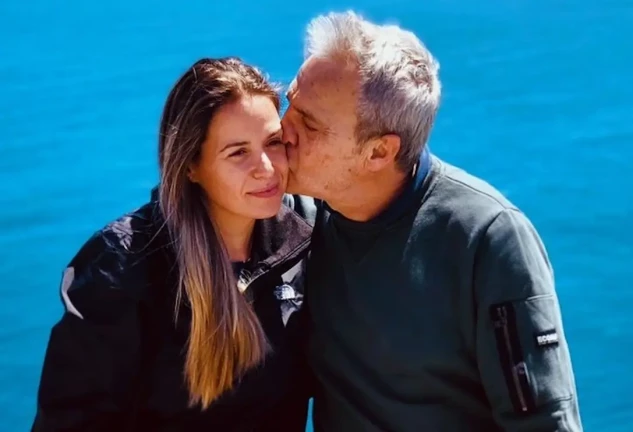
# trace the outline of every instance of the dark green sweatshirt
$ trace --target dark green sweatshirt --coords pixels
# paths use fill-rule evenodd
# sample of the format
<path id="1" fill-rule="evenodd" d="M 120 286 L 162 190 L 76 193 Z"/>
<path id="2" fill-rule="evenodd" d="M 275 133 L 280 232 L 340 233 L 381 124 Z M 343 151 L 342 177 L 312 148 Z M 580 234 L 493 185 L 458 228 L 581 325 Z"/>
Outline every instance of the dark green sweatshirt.
<path id="1" fill-rule="evenodd" d="M 540 238 L 526 216 L 488 184 L 432 156 L 428 173 L 419 186 L 405 196 L 389 216 L 364 223 L 356 223 L 325 207 L 317 218 L 306 282 L 306 300 L 310 316 L 309 360 L 319 382 L 314 401 L 314 427 L 317 432 L 387 431 L 392 432 L 531 431 L 582 431 L 575 382 L 550 263 Z"/>

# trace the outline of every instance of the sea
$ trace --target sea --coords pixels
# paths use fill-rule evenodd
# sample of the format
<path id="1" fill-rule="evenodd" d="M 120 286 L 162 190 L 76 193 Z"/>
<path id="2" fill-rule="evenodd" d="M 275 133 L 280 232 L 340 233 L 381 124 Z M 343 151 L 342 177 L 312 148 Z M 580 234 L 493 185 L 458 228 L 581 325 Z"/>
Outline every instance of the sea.
<path id="1" fill-rule="evenodd" d="M 599 432 L 633 431 L 633 86 L 633 0 L 423 0 L 378 0 L 298 2 L 275 0 L 202 1 L 134 0 L 82 1 L 0 0 L 0 319 L 0 432 L 28 431 L 34 415 L 38 382 L 50 329 L 63 313 L 59 294 L 62 269 L 85 240 L 105 223 L 145 202 L 157 180 L 157 129 L 163 103 L 176 78 L 200 57 L 238 56 L 264 70 L 273 80 L 288 85 L 302 62 L 304 30 L 311 17 L 331 11 L 354 10 L 375 22 L 399 24 L 418 35 L 438 59 L 443 90 L 442 103 L 431 139 L 431 149 L 439 157 L 489 181 L 528 215 L 543 238 L 554 267 L 566 334 L 570 345 L 585 430 Z"/>

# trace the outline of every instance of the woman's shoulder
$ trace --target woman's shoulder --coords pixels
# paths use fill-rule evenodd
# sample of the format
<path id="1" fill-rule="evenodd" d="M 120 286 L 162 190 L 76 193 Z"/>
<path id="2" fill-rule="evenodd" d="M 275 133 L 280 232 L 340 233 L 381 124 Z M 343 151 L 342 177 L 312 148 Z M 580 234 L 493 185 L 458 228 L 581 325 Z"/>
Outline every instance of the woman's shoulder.
<path id="1" fill-rule="evenodd" d="M 61 287 L 61 296 L 67 311 L 81 318 L 87 314 L 96 317 L 108 312 L 108 306 L 122 303 L 135 303 L 143 297 L 148 283 L 147 272 L 149 257 L 152 252 L 160 249 L 157 242 L 160 228 L 156 226 L 156 207 L 154 203 L 148 203 L 111 221 L 95 232 L 80 246 L 63 271 Z"/>
<path id="2" fill-rule="evenodd" d="M 158 230 L 155 213 L 157 209 L 155 203 L 150 202 L 134 210 L 124 214 L 112 220 L 96 231 L 85 241 L 71 261 L 71 264 L 83 266 L 96 264 L 109 256 L 116 256 L 126 261 L 129 256 L 136 254 L 145 249 Z"/>
<path id="3" fill-rule="evenodd" d="M 292 210 L 311 225 L 314 225 L 317 215 L 317 211 L 320 205 L 320 201 L 308 196 L 285 194 L 282 201 L 285 206 Z"/>

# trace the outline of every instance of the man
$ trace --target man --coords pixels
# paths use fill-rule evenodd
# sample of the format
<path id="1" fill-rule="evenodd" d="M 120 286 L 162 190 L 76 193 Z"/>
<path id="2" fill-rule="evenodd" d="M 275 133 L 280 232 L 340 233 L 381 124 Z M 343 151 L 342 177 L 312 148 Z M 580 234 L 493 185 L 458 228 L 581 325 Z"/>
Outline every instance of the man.
<path id="1" fill-rule="evenodd" d="M 290 192 L 314 197 L 323 203 L 316 225 L 306 283 L 306 303 L 310 316 L 309 359 L 318 381 L 314 410 L 314 430 L 331 432 L 378 431 L 582 431 L 572 367 L 550 265 L 544 246 L 528 218 L 490 185 L 429 154 L 427 143 L 439 104 L 440 90 L 437 61 L 413 34 L 397 27 L 372 24 L 352 13 L 322 15 L 311 22 L 307 31 L 306 60 L 288 91 L 289 107 L 282 121 L 291 169 Z"/>

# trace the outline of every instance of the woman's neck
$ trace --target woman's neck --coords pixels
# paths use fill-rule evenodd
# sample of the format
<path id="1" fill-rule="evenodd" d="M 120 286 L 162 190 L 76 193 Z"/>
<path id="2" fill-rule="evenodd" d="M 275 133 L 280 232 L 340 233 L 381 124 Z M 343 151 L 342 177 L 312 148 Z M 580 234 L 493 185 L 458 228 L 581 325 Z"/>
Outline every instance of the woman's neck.
<path id="1" fill-rule="evenodd" d="M 212 218 L 226 248 L 231 262 L 245 262 L 250 258 L 251 250 L 251 242 L 255 223 L 255 219 L 246 218 L 230 213 L 223 211 L 212 209 L 210 213 Z"/>

